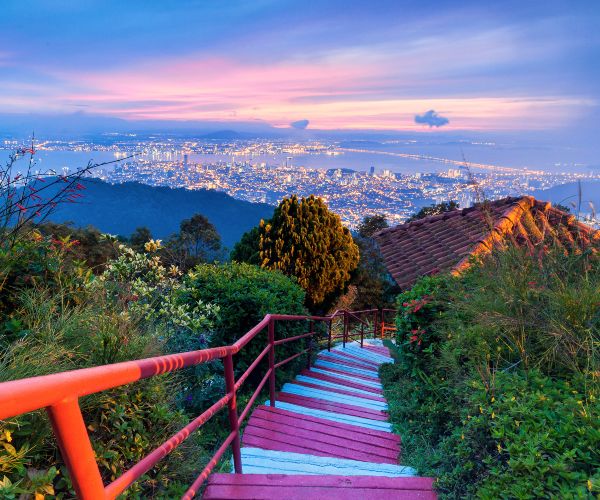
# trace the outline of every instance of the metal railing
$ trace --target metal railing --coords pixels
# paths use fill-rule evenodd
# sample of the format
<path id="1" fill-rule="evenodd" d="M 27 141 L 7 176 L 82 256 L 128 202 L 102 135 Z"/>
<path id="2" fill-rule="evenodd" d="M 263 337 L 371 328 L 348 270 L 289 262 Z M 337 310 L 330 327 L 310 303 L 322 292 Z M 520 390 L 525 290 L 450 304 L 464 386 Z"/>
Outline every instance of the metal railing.
<path id="1" fill-rule="evenodd" d="M 381 339 L 387 338 L 387 332 L 391 332 L 393 333 L 397 331 L 396 326 L 395 319 L 396 311 L 395 309 L 383 308 L 381 311 L 381 321 L 379 327 L 380 335 Z M 391 314 L 391 320 L 389 319 Z"/>
<path id="2" fill-rule="evenodd" d="M 193 498 L 227 449 L 231 445 L 235 472 L 242 473 L 240 442 L 240 427 L 264 387 L 268 381 L 270 405 L 275 406 L 276 369 L 307 353 L 307 369 L 311 366 L 312 337 L 316 335 L 315 322 L 323 322 L 328 324 L 328 349 L 338 337 L 345 343 L 359 335 L 362 347 L 366 326 L 376 338 L 379 314 L 384 324 L 382 311 L 374 309 L 365 311 L 338 311 L 328 316 L 303 316 L 270 314 L 232 345 L 112 364 L 0 383 L 0 420 L 42 409 L 47 411 L 63 459 L 78 497 L 87 500 L 115 498 L 178 446 L 219 411 L 227 405 L 230 433 L 182 498 L 187 499 Z M 104 485 L 79 404 L 81 397 L 121 386 L 147 378 L 207 362 L 222 358 L 225 372 L 226 394 L 200 415 L 112 482 Z M 239 378 L 235 379 L 233 357 L 266 328 L 268 332 L 267 345 Z M 236 397 L 238 391 L 253 371 L 266 356 L 268 360 L 268 369 L 239 416 Z M 310 327 L 308 333 L 275 340 L 275 324 L 283 321 L 308 321 Z M 307 347 L 282 361 L 275 363 L 275 346 L 308 338 Z M 332 321 L 343 317 L 343 333 L 339 337 L 332 334 Z M 360 330 L 358 334 L 351 334 L 350 321 L 359 322 Z M 362 318 L 373 317 L 372 325 Z"/>

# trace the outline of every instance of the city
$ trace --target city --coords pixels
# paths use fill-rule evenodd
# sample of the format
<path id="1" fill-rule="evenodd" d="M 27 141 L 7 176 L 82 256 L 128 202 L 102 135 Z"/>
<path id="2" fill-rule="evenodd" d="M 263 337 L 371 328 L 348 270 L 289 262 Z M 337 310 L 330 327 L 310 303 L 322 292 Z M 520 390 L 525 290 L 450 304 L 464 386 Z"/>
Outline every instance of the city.
<path id="1" fill-rule="evenodd" d="M 73 151 L 92 158 L 98 152 L 109 153 L 111 160 L 121 160 L 106 168 L 99 168 L 92 174 L 111 183 L 138 182 L 154 186 L 163 186 L 191 189 L 210 189 L 224 192 L 237 199 L 275 205 L 285 196 L 314 194 L 324 199 L 349 227 L 354 228 L 366 214 L 385 214 L 391 224 L 400 223 L 424 206 L 454 199 L 463 209 L 481 200 L 523 195 L 564 184 L 585 180 L 600 180 L 600 172 L 591 169 L 587 172 L 570 169 L 566 172 L 515 168 L 470 163 L 424 155 L 411 155 L 383 152 L 396 157 L 399 164 L 409 165 L 403 172 L 394 172 L 390 169 L 375 167 L 382 151 L 362 150 L 364 167 L 351 162 L 352 167 L 324 168 L 303 165 L 308 161 L 311 165 L 325 164 L 332 157 L 336 157 L 342 166 L 350 148 L 340 147 L 339 142 L 323 141 L 302 142 L 263 140 L 140 140 L 134 136 L 123 139 L 91 142 L 45 141 L 35 145 L 39 153 Z M 16 147 L 17 141 L 5 140 L 4 148 Z M 426 161 L 433 171 L 426 172 L 418 160 Z M 588 207 L 582 207 L 582 216 L 592 217 Z M 66 169 L 75 168 L 65 164 Z"/>

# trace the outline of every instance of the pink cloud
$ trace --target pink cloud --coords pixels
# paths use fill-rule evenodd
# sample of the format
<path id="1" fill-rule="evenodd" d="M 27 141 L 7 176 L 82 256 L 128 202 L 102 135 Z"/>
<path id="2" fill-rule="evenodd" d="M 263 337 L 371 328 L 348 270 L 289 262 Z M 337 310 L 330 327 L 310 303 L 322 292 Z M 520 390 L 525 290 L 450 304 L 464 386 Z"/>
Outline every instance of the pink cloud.
<path id="1" fill-rule="evenodd" d="M 451 119 L 449 127 L 456 129 L 513 129 L 516 121 L 530 128 L 562 124 L 575 114 L 572 109 L 590 104 L 582 99 L 552 98 L 542 100 L 529 96 L 515 97 L 403 98 L 389 88 L 419 88 L 418 58 L 403 66 L 388 58 L 380 56 L 371 59 L 344 53 L 274 64 L 249 63 L 220 58 L 159 59 L 143 61 L 135 67 L 91 73 L 62 73 L 52 75 L 68 83 L 69 92 L 48 91 L 56 105 L 77 106 L 84 104 L 89 111 L 131 119 L 207 120 L 263 120 L 275 126 L 287 126 L 294 118 L 301 116 L 309 119 L 313 128 L 384 129 L 421 129 L 413 122 L 414 115 L 433 108 Z M 527 123 L 522 120 L 533 113 L 537 116 L 536 122 Z M 435 81 L 440 88 L 444 88 L 444 80 Z"/>

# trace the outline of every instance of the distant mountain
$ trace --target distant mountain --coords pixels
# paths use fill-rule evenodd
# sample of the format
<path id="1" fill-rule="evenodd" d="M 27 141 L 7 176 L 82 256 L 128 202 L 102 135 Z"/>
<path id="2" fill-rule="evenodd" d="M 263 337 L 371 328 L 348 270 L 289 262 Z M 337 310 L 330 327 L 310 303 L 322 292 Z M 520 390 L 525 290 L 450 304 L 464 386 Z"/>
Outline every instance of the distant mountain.
<path id="1" fill-rule="evenodd" d="M 247 140 L 252 139 L 257 137 L 257 133 L 238 132 L 231 130 L 222 130 L 220 131 L 212 132 L 201 136 L 200 139 L 216 141 L 239 140 Z"/>
<path id="2" fill-rule="evenodd" d="M 227 194 L 210 190 L 192 190 L 150 186 L 138 183 L 111 184 L 94 179 L 87 179 L 81 182 L 87 188 L 80 192 L 85 196 L 77 204 L 66 203 L 59 205 L 51 218 L 54 222 L 73 222 L 75 226 L 82 227 L 92 225 L 104 232 L 116 235 L 130 236 L 138 226 L 148 226 L 155 238 L 165 238 L 179 230 L 179 225 L 182 220 L 198 213 L 205 215 L 216 227 L 225 245 L 231 247 L 238 241 L 244 232 L 259 224 L 261 218 L 271 218 L 274 208 L 266 204 L 252 203 L 235 199 Z"/>
<path id="3" fill-rule="evenodd" d="M 536 190 L 533 194 L 538 200 L 549 201 L 555 204 L 561 204 L 570 208 L 571 212 L 576 212 L 579 198 L 578 191 L 578 183 L 569 183 L 542 190 Z M 593 203 L 596 212 L 600 213 L 600 181 L 586 181 L 581 183 L 581 212 L 590 212 L 590 202 Z"/>

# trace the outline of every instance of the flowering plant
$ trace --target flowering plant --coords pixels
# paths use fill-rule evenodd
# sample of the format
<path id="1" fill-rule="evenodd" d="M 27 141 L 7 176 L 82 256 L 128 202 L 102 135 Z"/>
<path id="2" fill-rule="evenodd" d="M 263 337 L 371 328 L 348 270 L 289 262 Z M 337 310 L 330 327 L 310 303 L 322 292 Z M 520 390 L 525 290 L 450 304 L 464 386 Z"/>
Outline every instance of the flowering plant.
<path id="1" fill-rule="evenodd" d="M 118 257 L 108 263 L 105 271 L 91 284 L 91 288 L 103 290 L 112 300 L 125 304 L 125 313 L 151 321 L 157 321 L 165 324 L 173 331 L 197 334 L 211 329 L 218 314 L 219 307 L 201 300 L 183 301 L 182 297 L 189 296 L 188 286 L 181 278 L 182 274 L 176 266 L 165 267 L 162 263 L 160 257 L 152 254 L 161 248 L 161 240 L 151 240 L 144 246 L 149 253 L 140 253 L 122 244 L 118 244 Z"/>

